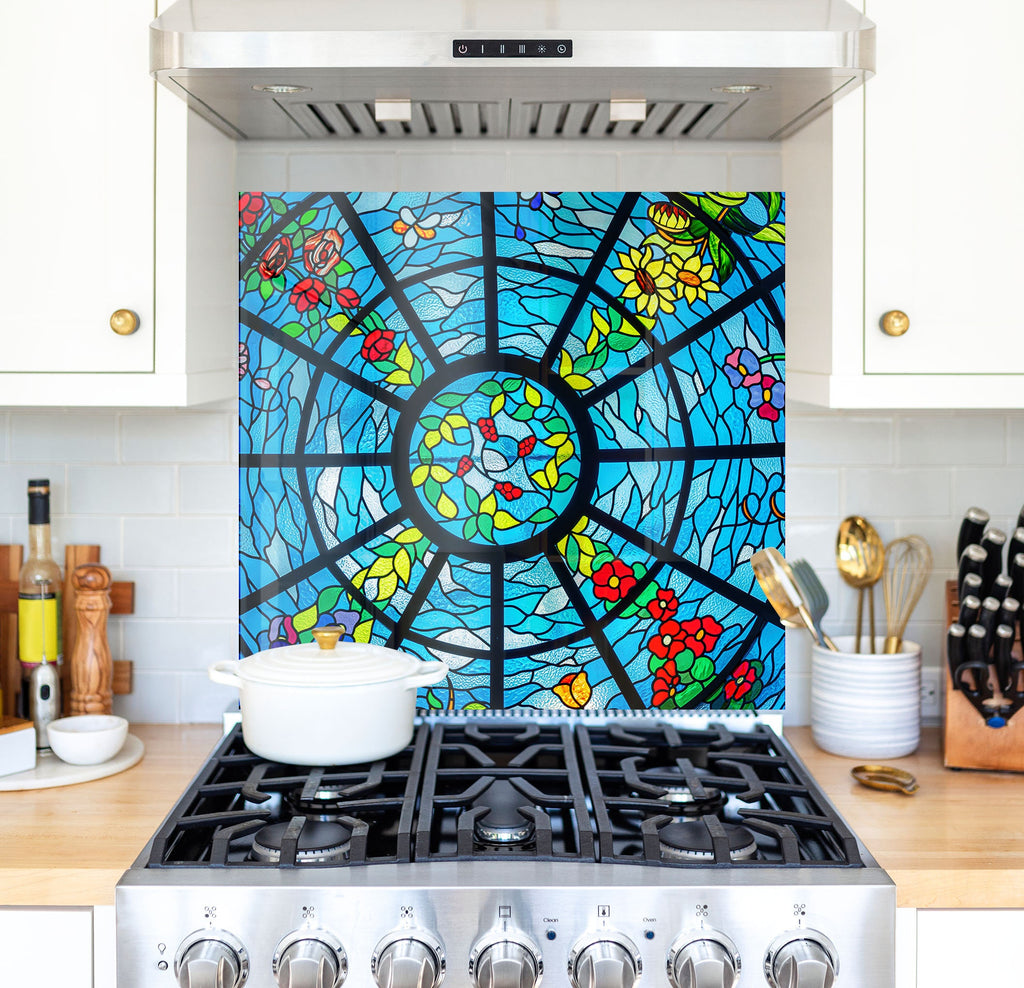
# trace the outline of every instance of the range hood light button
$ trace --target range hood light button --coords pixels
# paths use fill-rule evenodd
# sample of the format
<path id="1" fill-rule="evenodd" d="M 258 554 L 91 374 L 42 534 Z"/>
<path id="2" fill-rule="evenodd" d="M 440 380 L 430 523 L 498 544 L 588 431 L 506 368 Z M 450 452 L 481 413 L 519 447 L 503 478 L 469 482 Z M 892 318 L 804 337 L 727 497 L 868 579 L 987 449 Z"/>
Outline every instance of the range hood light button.
<path id="1" fill-rule="evenodd" d="M 251 87 L 253 91 L 278 95 L 288 95 L 311 91 L 311 87 L 283 84 L 255 84 Z"/>

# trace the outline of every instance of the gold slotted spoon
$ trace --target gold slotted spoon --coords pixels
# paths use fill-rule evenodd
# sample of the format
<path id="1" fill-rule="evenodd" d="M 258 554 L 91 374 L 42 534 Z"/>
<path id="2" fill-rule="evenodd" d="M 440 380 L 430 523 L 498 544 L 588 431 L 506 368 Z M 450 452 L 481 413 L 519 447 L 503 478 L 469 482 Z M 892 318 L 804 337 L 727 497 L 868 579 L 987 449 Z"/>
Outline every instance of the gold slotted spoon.
<path id="1" fill-rule="evenodd" d="M 885 558 L 884 545 L 876 529 L 862 516 L 849 516 L 841 522 L 837 536 L 836 557 L 838 571 L 845 582 L 859 591 L 857 609 L 855 651 L 859 654 L 863 624 L 863 607 L 865 590 L 868 594 L 869 610 L 869 652 L 875 653 L 875 628 L 873 588 L 883 574 Z"/>

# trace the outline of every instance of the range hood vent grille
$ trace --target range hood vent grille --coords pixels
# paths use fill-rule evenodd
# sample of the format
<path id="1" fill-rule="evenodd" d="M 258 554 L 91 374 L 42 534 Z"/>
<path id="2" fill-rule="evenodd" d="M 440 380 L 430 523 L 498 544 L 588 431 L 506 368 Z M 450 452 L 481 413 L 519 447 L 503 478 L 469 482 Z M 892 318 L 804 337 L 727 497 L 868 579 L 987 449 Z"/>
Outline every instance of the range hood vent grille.
<path id="1" fill-rule="evenodd" d="M 645 121 L 611 121 L 608 100 L 534 101 L 412 101 L 410 121 L 376 120 L 372 100 L 277 102 L 307 137 L 326 140 L 407 138 L 416 139 L 508 138 L 525 139 L 647 138 L 651 139 L 708 138 L 739 107 L 735 104 L 698 101 L 665 101 L 649 104 Z"/>

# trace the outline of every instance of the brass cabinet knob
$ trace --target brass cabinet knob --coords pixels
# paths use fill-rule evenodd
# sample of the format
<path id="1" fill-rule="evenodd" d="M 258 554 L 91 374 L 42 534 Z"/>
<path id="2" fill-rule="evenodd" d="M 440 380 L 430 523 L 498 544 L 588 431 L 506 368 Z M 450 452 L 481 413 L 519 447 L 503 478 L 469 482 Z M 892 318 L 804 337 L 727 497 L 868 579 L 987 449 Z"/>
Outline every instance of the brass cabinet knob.
<path id="1" fill-rule="evenodd" d="M 132 335 L 139 327 L 140 323 L 138 315 L 130 309 L 118 309 L 110 316 L 110 327 L 117 334 L 123 336 Z"/>
<path id="2" fill-rule="evenodd" d="M 883 314 L 881 321 L 881 328 L 888 335 L 895 337 L 901 336 L 908 331 L 910 324 L 909 316 L 905 312 L 898 310 L 891 310 Z"/>

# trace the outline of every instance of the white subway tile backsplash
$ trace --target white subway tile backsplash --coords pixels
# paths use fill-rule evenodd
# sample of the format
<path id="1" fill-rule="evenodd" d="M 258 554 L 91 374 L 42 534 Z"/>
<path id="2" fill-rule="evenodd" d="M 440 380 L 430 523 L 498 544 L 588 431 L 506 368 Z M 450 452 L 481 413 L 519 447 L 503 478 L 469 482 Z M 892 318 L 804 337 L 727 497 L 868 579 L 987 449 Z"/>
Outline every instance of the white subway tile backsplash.
<path id="1" fill-rule="evenodd" d="M 100 547 L 102 563 L 112 570 L 118 569 L 121 563 L 123 547 L 122 542 L 122 522 L 120 516 L 99 514 L 83 515 L 72 514 L 55 517 L 52 526 L 52 541 L 55 557 L 59 563 L 63 563 L 65 545 L 96 545 Z M 23 525 L 22 535 L 27 537 L 26 526 Z"/>
<path id="2" fill-rule="evenodd" d="M 957 516 L 957 524 L 967 506 L 977 505 L 986 509 L 992 517 L 991 525 L 1011 531 L 1024 500 L 1024 460 L 1010 460 L 1006 467 L 981 470 L 957 469 L 953 471 L 952 498 L 953 509 Z M 955 465 L 957 461 L 951 457 L 951 462 Z"/>
<path id="3" fill-rule="evenodd" d="M 418 153 L 410 151 L 398 156 L 398 188 L 418 191 L 503 190 L 508 189 L 507 156 L 502 153 L 484 153 L 468 151 L 456 156 L 444 152 L 434 153 Z"/>
<path id="4" fill-rule="evenodd" d="M 947 516 L 951 513 L 949 469 L 933 468 L 912 469 L 894 468 L 885 470 L 848 468 L 845 472 L 844 513 L 863 515 L 873 522 L 909 517 Z M 887 531 L 882 534 L 887 540 L 895 535 L 893 531 Z M 876 523 L 876 527 L 883 532 L 882 525 Z"/>
<path id="5" fill-rule="evenodd" d="M 766 191 L 779 190 L 783 188 L 781 159 L 779 155 L 758 153 L 749 154 L 736 152 L 729 155 L 729 180 L 728 189 L 735 190 Z"/>
<path id="6" fill-rule="evenodd" d="M 146 567 L 158 565 L 172 567 L 207 566 L 221 567 L 235 563 L 237 542 L 235 518 L 186 518 L 132 517 L 124 520 L 124 565 L 131 567 Z"/>
<path id="7" fill-rule="evenodd" d="M 136 669 L 145 670 L 205 671 L 214 662 L 236 657 L 238 636 L 237 620 L 228 615 L 226 620 L 217 621 L 203 620 L 146 620 L 129 617 L 124 618 L 124 658 L 132 661 Z"/>
<path id="8" fill-rule="evenodd" d="M 222 569 L 199 570 L 185 569 L 178 570 L 178 595 L 180 602 L 180 616 L 185 619 L 238 617 L 238 567 Z"/>
<path id="9" fill-rule="evenodd" d="M 14 462 L 26 460 L 38 461 L 40 458 L 71 463 L 112 463 L 116 460 L 115 412 L 93 412 L 77 410 L 58 413 L 48 412 L 19 412 L 11 414 L 12 436 L 9 459 Z"/>
<path id="10" fill-rule="evenodd" d="M 114 578 L 135 583 L 134 610 L 131 618 L 175 618 L 182 613 L 179 606 L 178 585 L 179 579 L 177 570 L 173 569 L 140 568 L 120 570 Z"/>
<path id="11" fill-rule="evenodd" d="M 619 188 L 638 191 L 669 188 L 682 191 L 715 190 L 738 187 L 729 184 L 728 173 L 729 160 L 727 154 L 675 154 L 625 151 L 619 155 Z"/>
<path id="12" fill-rule="evenodd" d="M 236 465 L 228 463 L 223 465 L 184 465 L 179 468 L 180 484 L 180 510 L 183 515 L 207 514 L 214 515 L 237 514 L 238 506 L 238 471 Z"/>
<path id="13" fill-rule="evenodd" d="M 386 153 L 365 151 L 361 153 L 336 153 L 332 154 L 298 153 L 291 155 L 289 165 L 288 188 L 295 190 L 364 191 L 391 191 L 397 187 L 398 175 L 398 156 L 393 152 Z"/>
<path id="14" fill-rule="evenodd" d="M 76 514 L 148 515 L 172 513 L 176 507 L 176 466 L 99 465 L 75 465 L 68 468 L 68 504 Z"/>
<path id="15" fill-rule="evenodd" d="M 156 671 L 136 667 L 133 671 L 133 688 L 130 694 L 113 697 L 113 714 L 125 717 L 131 723 L 180 723 L 180 695 L 182 676 L 178 671 Z"/>
<path id="16" fill-rule="evenodd" d="M 23 462 L 0 464 L 0 514 L 9 515 L 23 519 L 27 518 L 27 483 L 29 479 L 49 478 L 51 493 L 51 513 L 56 514 L 63 513 L 66 509 L 66 468 L 63 463 L 50 461 L 26 461 Z"/>
<path id="17" fill-rule="evenodd" d="M 957 414 L 916 415 L 906 416 L 900 420 L 898 432 L 898 459 L 901 466 L 932 465 L 949 465 L 950 447 L 957 449 L 957 466 L 998 466 L 1004 464 L 1006 452 L 1006 419 L 1000 415 Z"/>
<path id="18" fill-rule="evenodd" d="M 873 466 L 893 463 L 893 419 L 888 416 L 842 416 L 836 413 L 826 414 L 794 415 L 791 410 L 787 423 L 787 459 L 790 463 L 820 465 L 854 465 Z"/>
<path id="19" fill-rule="evenodd" d="M 1007 432 L 1007 457 L 1006 462 L 1010 464 L 1019 463 L 1024 463 L 1024 415 L 1014 415 L 1009 417 Z"/>
<path id="20" fill-rule="evenodd" d="M 200 723 L 219 722 L 230 705 L 237 711 L 239 695 L 236 689 L 212 683 L 205 673 L 183 672 L 181 678 L 180 721 L 184 723 Z"/>
<path id="21" fill-rule="evenodd" d="M 222 413 L 182 411 L 176 412 L 125 414 L 121 417 L 121 455 L 125 462 L 163 463 L 192 462 L 226 462 L 229 454 L 229 429 L 234 427 L 234 421 L 229 426 Z"/>
<path id="22" fill-rule="evenodd" d="M 840 497 L 839 473 L 833 469 L 787 467 L 786 478 L 786 513 L 788 518 L 834 517 L 839 513 Z"/>
<path id="23" fill-rule="evenodd" d="M 497 188 L 508 188 L 520 192 L 544 190 L 581 189 L 610 190 L 623 187 L 617 185 L 617 159 L 614 153 L 598 152 L 586 142 L 571 141 L 566 143 L 563 153 L 555 157 L 539 149 L 533 150 L 529 149 L 511 156 L 508 163 L 508 184 Z"/>

